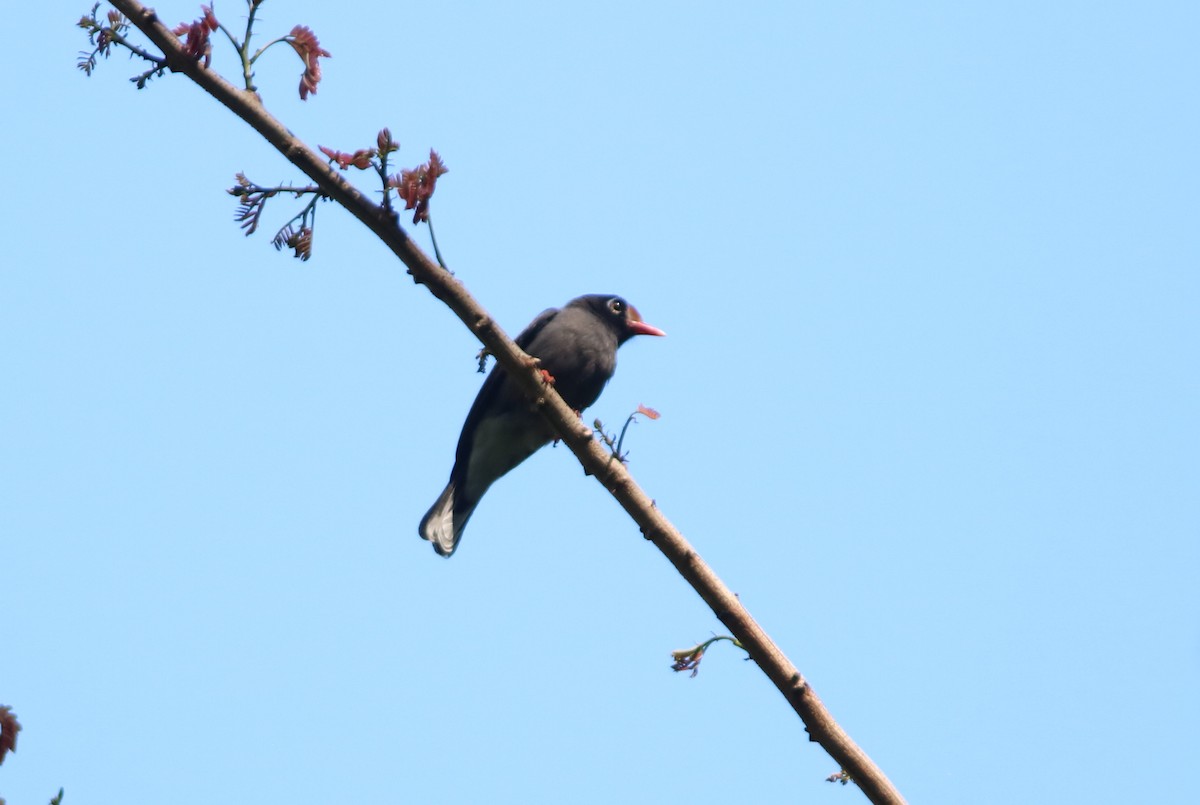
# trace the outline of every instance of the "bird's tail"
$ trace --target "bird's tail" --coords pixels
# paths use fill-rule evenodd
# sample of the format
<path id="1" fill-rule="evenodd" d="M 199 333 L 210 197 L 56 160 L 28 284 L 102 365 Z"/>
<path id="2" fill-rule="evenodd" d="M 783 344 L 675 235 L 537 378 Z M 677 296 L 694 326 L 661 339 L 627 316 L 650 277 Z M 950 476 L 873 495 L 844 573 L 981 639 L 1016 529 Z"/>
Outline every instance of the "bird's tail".
<path id="1" fill-rule="evenodd" d="M 474 504 L 463 508 L 461 499 L 456 502 L 458 493 L 455 482 L 451 480 L 431 508 L 423 518 L 419 526 L 419 533 L 422 538 L 433 543 L 434 550 L 441 556 L 450 557 L 456 549 L 468 520 L 474 509 Z"/>

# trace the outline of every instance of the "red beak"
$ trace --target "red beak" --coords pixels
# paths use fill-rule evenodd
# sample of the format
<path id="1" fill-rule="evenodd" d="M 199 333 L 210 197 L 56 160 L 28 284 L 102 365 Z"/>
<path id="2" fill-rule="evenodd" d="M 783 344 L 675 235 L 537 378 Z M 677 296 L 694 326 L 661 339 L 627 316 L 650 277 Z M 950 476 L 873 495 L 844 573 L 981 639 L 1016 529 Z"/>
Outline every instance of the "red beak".
<path id="1" fill-rule="evenodd" d="M 636 308 L 630 305 L 628 321 L 628 328 L 634 335 L 645 335 L 665 337 L 666 333 L 660 329 L 653 326 L 643 321 Z"/>

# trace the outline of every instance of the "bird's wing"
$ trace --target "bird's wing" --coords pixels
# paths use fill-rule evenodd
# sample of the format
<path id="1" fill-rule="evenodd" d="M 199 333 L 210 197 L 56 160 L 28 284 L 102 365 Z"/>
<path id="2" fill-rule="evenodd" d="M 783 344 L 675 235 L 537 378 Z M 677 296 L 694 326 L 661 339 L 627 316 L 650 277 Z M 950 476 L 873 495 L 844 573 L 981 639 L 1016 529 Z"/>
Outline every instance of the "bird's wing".
<path id="1" fill-rule="evenodd" d="M 525 398 L 508 380 L 508 374 L 498 362 L 489 373 L 467 415 L 456 451 L 456 462 L 454 475 L 465 473 L 469 456 L 473 448 L 477 429 L 485 417 L 503 415 L 523 404 Z M 524 351 L 560 311 L 556 308 L 549 308 L 541 313 L 516 337 L 515 342 Z"/>
<path id="2" fill-rule="evenodd" d="M 560 310 L 556 308 L 548 308 L 541 313 L 516 337 L 515 342 L 522 350 L 526 350 L 534 339 L 555 316 Z"/>

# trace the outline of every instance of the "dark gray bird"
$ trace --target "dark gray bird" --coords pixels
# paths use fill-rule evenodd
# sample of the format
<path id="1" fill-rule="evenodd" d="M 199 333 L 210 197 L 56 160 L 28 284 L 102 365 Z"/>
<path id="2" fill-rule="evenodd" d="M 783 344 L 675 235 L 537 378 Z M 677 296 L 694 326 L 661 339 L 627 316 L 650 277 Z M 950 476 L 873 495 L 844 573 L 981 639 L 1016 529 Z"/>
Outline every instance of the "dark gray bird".
<path id="1" fill-rule="evenodd" d="M 470 517 L 488 487 L 555 437 L 554 431 L 501 366 L 497 364 L 484 382 L 468 414 L 461 433 L 449 483 L 420 523 L 419 534 L 431 543 L 438 554 L 448 557 L 454 552 Z M 560 309 L 548 309 L 535 318 L 514 342 L 537 360 L 567 404 L 581 412 L 595 402 L 615 370 L 617 348 L 635 334 L 661 336 L 666 333 L 644 322 L 635 308 L 619 296 L 598 294 L 578 297 Z"/>

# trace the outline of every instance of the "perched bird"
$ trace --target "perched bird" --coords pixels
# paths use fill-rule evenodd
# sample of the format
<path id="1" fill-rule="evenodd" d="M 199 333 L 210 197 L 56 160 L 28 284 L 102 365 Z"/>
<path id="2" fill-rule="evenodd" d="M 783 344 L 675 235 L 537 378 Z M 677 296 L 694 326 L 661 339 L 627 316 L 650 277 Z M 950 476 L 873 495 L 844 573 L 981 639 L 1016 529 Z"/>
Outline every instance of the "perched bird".
<path id="1" fill-rule="evenodd" d="M 448 557 L 454 553 L 470 516 L 491 484 L 556 437 L 554 431 L 500 364 L 495 366 L 484 382 L 466 418 L 457 447 L 456 458 L 447 486 L 418 526 L 421 537 L 432 542 L 436 553 Z M 514 340 L 517 345 L 536 359 L 566 403 L 579 412 L 593 404 L 615 371 L 617 347 L 636 334 L 662 336 L 666 333 L 644 322 L 635 308 L 618 296 L 597 294 L 578 297 L 560 309 L 545 310 Z"/>

